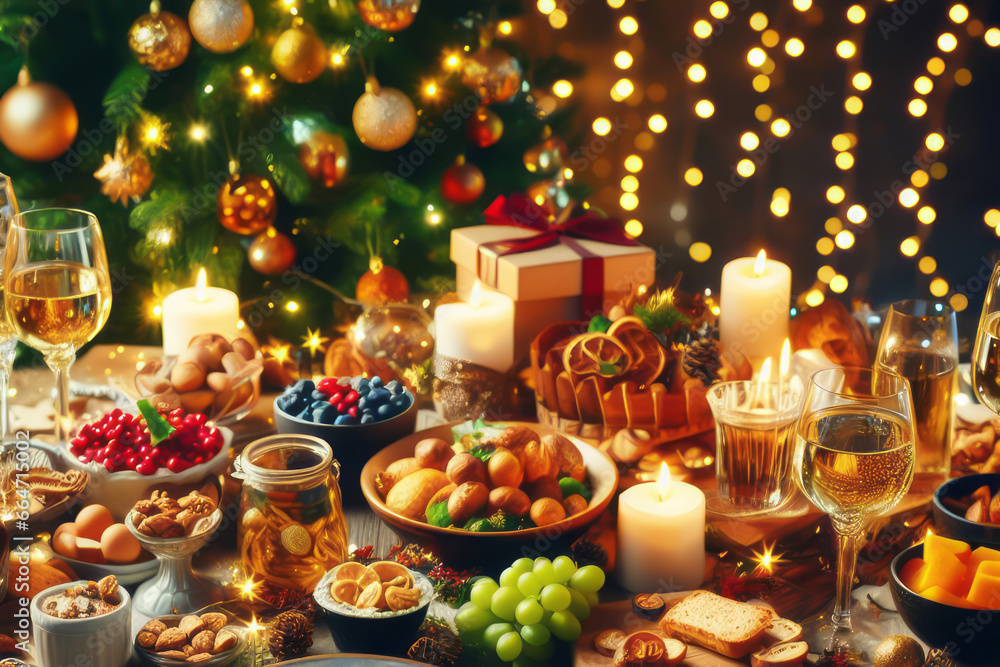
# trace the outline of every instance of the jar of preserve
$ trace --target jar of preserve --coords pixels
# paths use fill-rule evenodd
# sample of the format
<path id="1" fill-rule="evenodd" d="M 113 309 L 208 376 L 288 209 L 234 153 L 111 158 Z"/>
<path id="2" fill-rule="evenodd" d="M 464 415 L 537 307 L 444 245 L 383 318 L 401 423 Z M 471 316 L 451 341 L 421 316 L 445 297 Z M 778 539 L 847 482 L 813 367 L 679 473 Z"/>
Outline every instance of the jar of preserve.
<path id="1" fill-rule="evenodd" d="M 347 529 L 338 481 L 340 469 L 328 444 L 315 436 L 282 434 L 259 439 L 247 446 L 236 463 L 236 477 L 242 479 L 238 534 L 239 550 L 245 575 L 261 583 L 257 596 L 276 605 L 300 595 L 309 594 L 327 571 L 346 560 L 348 553 Z"/>

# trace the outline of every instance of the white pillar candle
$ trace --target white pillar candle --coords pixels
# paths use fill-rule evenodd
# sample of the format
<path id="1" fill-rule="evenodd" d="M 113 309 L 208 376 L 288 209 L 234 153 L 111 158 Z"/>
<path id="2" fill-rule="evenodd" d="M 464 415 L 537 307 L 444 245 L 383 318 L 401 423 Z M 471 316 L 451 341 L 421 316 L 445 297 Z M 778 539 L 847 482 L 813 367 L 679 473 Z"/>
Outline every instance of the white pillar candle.
<path id="1" fill-rule="evenodd" d="M 623 587 L 634 593 L 670 592 L 696 589 L 703 583 L 705 570 L 705 531 L 706 503 L 704 493 L 693 485 L 669 480 L 669 471 L 664 463 L 657 481 L 638 484 L 624 491 L 619 497 L 618 524 L 618 578 Z"/>
<path id="2" fill-rule="evenodd" d="M 223 335 L 230 341 L 238 336 L 239 300 L 235 293 L 225 289 L 207 286 L 206 270 L 200 269 L 196 287 L 180 289 L 168 295 L 163 301 L 161 309 L 164 356 L 176 356 L 186 350 L 191 339 L 198 335 L 207 333 Z"/>
<path id="3" fill-rule="evenodd" d="M 483 288 L 477 280 L 471 291 L 468 302 L 451 303 L 438 306 L 435 311 L 435 353 L 470 362 L 504 373 L 514 364 L 514 303 L 511 298 L 499 292 Z"/>
<path id="4" fill-rule="evenodd" d="M 722 351 L 733 361 L 738 363 L 740 354 L 744 355 L 757 370 L 765 357 L 779 358 L 782 348 L 782 342 L 789 334 L 791 272 L 787 264 L 766 258 L 763 249 L 756 258 L 740 258 L 726 264 L 722 273 L 719 326 Z"/>

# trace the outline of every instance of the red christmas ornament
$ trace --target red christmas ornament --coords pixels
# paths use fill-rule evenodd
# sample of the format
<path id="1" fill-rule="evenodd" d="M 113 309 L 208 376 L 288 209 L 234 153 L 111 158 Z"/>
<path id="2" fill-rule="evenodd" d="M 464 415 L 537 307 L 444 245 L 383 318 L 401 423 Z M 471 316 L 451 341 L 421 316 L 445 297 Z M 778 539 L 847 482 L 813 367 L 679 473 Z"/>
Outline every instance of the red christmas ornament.
<path id="1" fill-rule="evenodd" d="M 237 174 L 230 177 L 219 191 L 217 198 L 217 213 L 220 223 L 229 230 L 242 235 L 250 235 L 262 232 L 272 225 L 276 217 L 277 212 L 276 193 L 269 179 L 254 175 L 243 175 Z"/>
<path id="2" fill-rule="evenodd" d="M 502 136 L 504 128 L 502 119 L 493 111 L 485 107 L 479 107 L 467 122 L 466 130 L 467 140 L 474 145 L 480 148 L 486 148 L 496 143 Z"/>
<path id="3" fill-rule="evenodd" d="M 366 307 L 377 307 L 396 302 L 407 302 L 409 298 L 409 285 L 404 275 L 395 268 L 384 265 L 380 257 L 372 257 L 369 264 L 370 268 L 359 280 L 356 287 L 356 299 Z"/>
<path id="4" fill-rule="evenodd" d="M 485 178 L 481 170 L 473 164 L 466 163 L 463 156 L 459 156 L 455 163 L 444 172 L 441 181 L 441 191 L 444 198 L 453 203 L 463 205 L 472 203 L 479 198 L 485 187 Z"/>
<path id="5" fill-rule="evenodd" d="M 279 232 L 272 227 L 254 239 L 248 249 L 248 259 L 251 266 L 258 272 L 265 275 L 278 275 L 283 273 L 291 267 L 295 260 L 297 253 L 296 247 L 288 236 Z"/>

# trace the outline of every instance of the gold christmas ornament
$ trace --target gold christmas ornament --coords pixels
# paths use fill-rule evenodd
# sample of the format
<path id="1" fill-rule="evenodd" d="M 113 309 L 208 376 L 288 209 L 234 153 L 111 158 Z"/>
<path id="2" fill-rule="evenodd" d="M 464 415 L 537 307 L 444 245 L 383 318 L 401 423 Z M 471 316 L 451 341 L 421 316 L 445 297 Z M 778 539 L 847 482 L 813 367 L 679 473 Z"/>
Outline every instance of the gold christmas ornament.
<path id="1" fill-rule="evenodd" d="M 130 154 L 128 140 L 124 137 L 118 137 L 114 155 L 105 154 L 103 166 L 93 174 L 101 183 L 101 192 L 110 198 L 113 203 L 120 201 L 126 207 L 130 198 L 137 204 L 152 184 L 154 175 L 147 159 L 140 153 Z"/>
<path id="2" fill-rule="evenodd" d="M 551 173 L 557 171 L 563 166 L 564 160 L 568 153 L 568 148 L 565 142 L 559 137 L 550 136 L 551 130 L 546 127 L 546 136 L 542 141 L 527 149 L 523 155 L 523 161 L 526 169 L 533 173 Z"/>
<path id="3" fill-rule="evenodd" d="M 128 43 L 130 49 L 140 63 L 155 71 L 166 71 L 177 67 L 184 62 L 190 51 L 191 35 L 187 22 L 182 18 L 170 12 L 160 10 L 160 0 L 154 0 L 151 4 L 149 13 L 139 17 L 131 26 L 128 33 Z"/>
<path id="4" fill-rule="evenodd" d="M 382 151 L 389 151 L 397 149 L 408 143 L 415 133 L 417 126 L 417 116 L 415 107 L 409 98 L 402 92 L 395 88 L 381 87 L 375 77 L 369 77 L 366 83 L 366 91 L 356 102 L 352 116 L 354 128 L 360 140 L 371 149 Z"/>
<path id="5" fill-rule="evenodd" d="M 215 53 L 229 53 L 243 46 L 251 37 L 254 29 L 254 13 L 247 0 L 195 0 L 191 6 L 188 18 L 192 35 L 201 46 Z"/>
<path id="6" fill-rule="evenodd" d="M 345 178 L 348 171 L 349 155 L 347 145 L 344 139 L 339 135 L 321 130 L 317 130 L 300 146 L 299 161 L 311 178 L 320 180 L 326 188 L 334 186 Z"/>
<path id="7" fill-rule="evenodd" d="M 74 141 L 77 133 L 79 121 L 76 108 L 67 94 L 54 85 L 32 81 L 26 68 L 22 68 L 16 84 L 5 92 L 0 101 L 0 141 L 9 151 L 26 160 L 39 161 L 52 160 L 64 153 Z"/>
<path id="8" fill-rule="evenodd" d="M 390 303 L 406 303 L 409 298 L 409 287 L 407 279 L 398 269 L 385 265 L 380 257 L 375 256 L 370 259 L 369 270 L 357 281 L 355 297 L 367 308 L 383 306 Z"/>
<path id="9" fill-rule="evenodd" d="M 421 0 L 359 0 L 356 7 L 363 21 L 370 26 L 389 32 L 397 32 L 409 27 L 413 22 L 421 4 Z"/>
<path id="10" fill-rule="evenodd" d="M 325 69 L 327 62 L 327 49 L 310 25 L 297 20 L 295 25 L 282 33 L 276 40 L 271 53 L 271 61 L 280 76 L 291 83 L 308 83 L 319 77 Z"/>
<path id="11" fill-rule="evenodd" d="M 462 67 L 462 83 L 477 93 L 483 105 L 505 102 L 515 96 L 520 89 L 522 80 L 521 66 L 516 59 L 500 48 L 484 45 L 475 53 L 464 60 Z"/>
<path id="12" fill-rule="evenodd" d="M 252 268 L 263 275 L 280 275 L 290 268 L 296 259 L 296 249 L 290 238 L 271 227 L 255 238 L 248 248 L 248 259 Z"/>
<path id="13" fill-rule="evenodd" d="M 229 178 L 220 190 L 217 197 L 217 215 L 221 224 L 229 230 L 242 235 L 251 235 L 260 233 L 272 225 L 276 217 L 277 211 L 276 194 L 273 186 L 268 179 L 251 174 L 247 175 L 235 174 Z"/>
<path id="14" fill-rule="evenodd" d="M 924 650 L 915 639 L 902 635 L 889 635 L 879 642 L 873 654 L 872 667 L 923 667 L 925 660 Z"/>

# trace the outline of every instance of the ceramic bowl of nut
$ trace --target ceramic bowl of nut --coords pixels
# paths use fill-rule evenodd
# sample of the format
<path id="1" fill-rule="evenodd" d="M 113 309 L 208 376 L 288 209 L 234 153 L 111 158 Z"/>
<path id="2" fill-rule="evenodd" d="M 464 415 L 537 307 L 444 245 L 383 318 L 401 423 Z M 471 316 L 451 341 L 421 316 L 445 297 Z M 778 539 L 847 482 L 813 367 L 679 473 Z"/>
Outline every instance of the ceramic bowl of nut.
<path id="1" fill-rule="evenodd" d="M 94 591 L 87 585 L 92 582 L 82 581 L 58 585 L 42 591 L 33 598 L 30 609 L 36 657 L 41 665 L 51 666 L 89 664 L 110 667 L 122 667 L 128 663 L 132 654 L 131 639 L 131 598 L 125 588 L 111 578 L 101 580 Z M 104 590 L 100 590 L 100 584 L 104 584 Z"/>
<path id="2" fill-rule="evenodd" d="M 990 508 L 995 508 L 1000 502 L 994 498 L 1000 495 L 1000 473 L 984 473 L 963 476 L 948 480 L 937 489 L 933 497 L 934 522 L 940 533 L 949 538 L 978 543 L 993 548 L 1000 548 L 1000 522 L 995 520 Z M 969 511 L 971 505 L 981 501 L 982 514 L 977 522 L 966 517 L 972 516 Z"/>
<path id="3" fill-rule="evenodd" d="M 419 629 L 426 617 L 429 605 L 434 595 L 433 584 L 425 575 L 411 571 L 395 562 L 380 561 L 367 566 L 354 562 L 344 563 L 330 570 L 316 586 L 313 596 L 320 608 L 339 651 L 393 655 L 404 655 L 415 640 Z"/>
<path id="4" fill-rule="evenodd" d="M 592 496 L 576 511 L 563 513 L 564 518 L 542 525 L 535 522 L 521 529 L 487 532 L 475 532 L 457 528 L 432 525 L 423 519 L 424 512 L 420 506 L 409 517 L 389 507 L 389 496 L 379 493 L 378 477 L 394 463 L 415 456 L 417 443 L 437 438 L 448 443 L 455 441 L 454 423 L 418 432 L 405 438 L 382 450 L 369 460 L 361 474 L 361 487 L 369 506 L 405 543 L 416 543 L 457 568 L 502 569 L 518 557 L 555 548 L 567 547 L 595 523 L 611 502 L 618 485 L 618 473 L 616 465 L 604 452 L 576 437 L 562 435 L 579 453 L 579 459 L 585 466 L 584 479 Z M 528 428 L 539 440 L 561 435 L 555 430 L 541 425 L 510 422 L 487 425 L 492 429 L 502 431 L 511 428 Z M 412 495 L 414 504 L 432 504 L 438 495 L 432 489 L 416 488 Z M 531 496 L 532 505 L 538 500 Z"/>
<path id="5" fill-rule="evenodd" d="M 208 667 L 219 667 L 230 664 L 239 658 L 244 651 L 247 642 L 246 631 L 231 615 L 221 612 L 207 612 L 194 614 L 161 616 L 148 622 L 138 632 L 135 639 L 136 652 L 146 662 L 165 667 L 189 665 L 193 662 Z M 197 661 L 192 659 L 198 655 Z"/>

